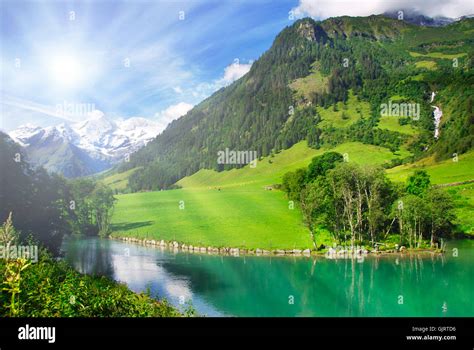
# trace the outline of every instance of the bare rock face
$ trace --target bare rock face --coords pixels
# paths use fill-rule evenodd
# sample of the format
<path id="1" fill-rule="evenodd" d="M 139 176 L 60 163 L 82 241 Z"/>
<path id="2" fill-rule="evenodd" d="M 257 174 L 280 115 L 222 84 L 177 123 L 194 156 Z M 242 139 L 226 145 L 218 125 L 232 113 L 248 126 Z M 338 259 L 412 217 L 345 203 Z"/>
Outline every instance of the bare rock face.
<path id="1" fill-rule="evenodd" d="M 307 22 L 302 22 L 299 26 L 297 30 L 298 30 L 299 35 L 303 36 L 305 38 L 309 41 L 316 41 L 316 35 L 314 26 L 311 23 Z"/>

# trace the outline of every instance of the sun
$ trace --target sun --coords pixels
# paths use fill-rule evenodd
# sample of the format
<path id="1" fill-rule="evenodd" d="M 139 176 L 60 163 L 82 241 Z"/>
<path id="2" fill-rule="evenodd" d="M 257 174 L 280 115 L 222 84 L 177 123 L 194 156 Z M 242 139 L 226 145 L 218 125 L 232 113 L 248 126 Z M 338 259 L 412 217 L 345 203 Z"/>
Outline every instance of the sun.
<path id="1" fill-rule="evenodd" d="M 50 71 L 49 73 L 51 78 L 54 83 L 62 87 L 66 87 L 71 88 L 80 86 L 83 81 L 84 77 L 84 67 L 80 60 L 72 55 L 68 54 L 61 54 L 53 57 L 50 63 Z"/>

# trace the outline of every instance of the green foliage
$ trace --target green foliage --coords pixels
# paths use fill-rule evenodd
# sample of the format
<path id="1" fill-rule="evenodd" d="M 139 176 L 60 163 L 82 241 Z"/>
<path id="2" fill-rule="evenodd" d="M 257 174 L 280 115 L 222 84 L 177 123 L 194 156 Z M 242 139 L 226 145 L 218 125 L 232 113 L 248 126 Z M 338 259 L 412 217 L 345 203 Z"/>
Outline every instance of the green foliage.
<path id="1" fill-rule="evenodd" d="M 408 178 L 406 189 L 407 193 L 419 196 L 423 195 L 426 192 L 430 185 L 430 178 L 426 171 L 422 170 L 417 170 L 413 175 Z"/>
<path id="2" fill-rule="evenodd" d="M 330 211 L 330 221 L 326 223 L 332 226 L 333 230 L 339 237 L 346 236 L 350 237 L 351 243 L 358 242 L 369 241 L 373 244 L 379 239 L 381 234 L 387 225 L 389 210 L 386 203 L 391 203 L 394 199 L 394 192 L 393 187 L 385 175 L 382 169 L 371 167 L 363 167 L 348 163 L 342 163 L 337 166 L 327 174 L 327 182 L 330 189 L 329 194 L 332 204 Z"/>
<path id="3" fill-rule="evenodd" d="M 306 177 L 303 184 L 298 183 L 298 187 L 282 186 L 290 198 L 297 197 L 296 189 L 300 188 L 300 201 L 305 221 L 312 233 L 318 225 L 329 228 L 335 240 L 344 242 L 349 236 L 351 243 L 369 241 L 373 244 L 379 239 L 389 221 L 390 205 L 395 198 L 396 193 L 394 188 L 381 169 L 368 166 L 360 166 L 348 163 L 341 163 L 342 156 L 336 153 L 328 153 L 327 156 L 315 157 L 308 170 L 308 174 L 313 174 Z M 294 176 L 290 173 L 290 179 Z"/>
<path id="4" fill-rule="evenodd" d="M 446 236 L 452 231 L 453 223 L 455 219 L 454 206 L 453 200 L 447 192 L 440 188 L 432 187 L 422 192 L 422 195 L 408 194 L 399 199 L 393 209 L 393 216 L 397 219 L 399 227 L 400 239 L 401 243 L 407 243 L 411 247 L 420 247 L 424 239 L 430 239 L 431 246 L 438 242 L 438 237 Z"/>
<path id="5" fill-rule="evenodd" d="M 322 177 L 318 177 L 312 182 L 305 185 L 301 191 L 299 200 L 300 202 L 304 220 L 310 231 L 313 241 L 315 247 L 319 241 L 319 237 L 316 237 L 316 229 L 319 223 L 325 225 L 329 222 L 329 217 L 332 213 L 331 208 L 331 202 L 327 199 L 329 198 L 328 193 L 329 189 L 326 182 L 324 181 Z M 333 239 L 337 240 L 336 235 Z"/>
<path id="6" fill-rule="evenodd" d="M 306 177 L 304 182 L 297 181 L 296 173 L 289 173 L 284 176 L 288 183 L 282 188 L 290 198 L 299 198 L 304 220 L 311 233 L 318 232 L 317 227 L 329 229 L 335 241 L 345 241 L 349 238 L 352 245 L 369 241 L 373 245 L 377 242 L 385 239 L 390 233 L 399 235 L 401 244 L 407 244 L 413 248 L 422 246 L 428 238 L 432 247 L 436 243 L 439 237 L 451 234 L 455 218 L 454 203 L 450 195 L 444 190 L 430 186 L 430 179 L 425 171 L 418 171 L 410 177 L 404 189 L 391 183 L 381 168 L 362 166 L 350 163 L 341 163 L 337 154 L 328 154 L 327 158 L 333 161 L 329 170 L 324 171 L 317 165 L 324 164 L 324 156 L 315 157 L 309 167 L 307 172 L 315 175 Z M 398 221 L 398 227 L 392 224 Z M 317 242 L 317 237 L 312 238 Z"/>
<path id="7" fill-rule="evenodd" d="M 394 216 L 397 220 L 399 225 L 400 244 L 407 244 L 411 247 L 419 246 L 422 241 L 423 228 L 426 226 L 426 204 L 421 197 L 411 194 L 407 194 L 397 200 L 396 206 L 394 203 L 393 210 Z"/>
<path id="8" fill-rule="evenodd" d="M 300 196 L 301 191 L 304 186 L 306 179 L 306 169 L 297 169 L 296 171 L 287 173 L 283 176 L 282 187 L 283 191 L 284 191 L 288 194 L 288 198 L 294 200 L 298 200 Z"/>
<path id="9" fill-rule="evenodd" d="M 98 228 L 98 232 L 100 236 L 104 236 L 108 234 L 109 230 L 109 226 L 112 214 L 113 207 L 116 200 L 114 197 L 113 192 L 109 187 L 99 182 L 96 185 L 91 195 L 91 199 L 93 210 L 93 214 Z"/>
<path id="10" fill-rule="evenodd" d="M 60 247 L 63 235 L 71 231 L 70 224 L 67 217 L 67 205 L 66 200 L 69 190 L 66 180 L 56 175 L 50 175 L 42 168 L 33 169 L 26 161 L 26 157 L 20 147 L 16 144 L 5 134 L 0 131 L 0 157 L 1 171 L 0 194 L 0 219 L 3 223 L 11 212 L 16 219 L 15 225 L 20 233 L 21 240 L 32 234 L 38 243 L 57 253 Z"/>
<path id="11" fill-rule="evenodd" d="M 0 316 L 33 317 L 165 317 L 180 316 L 179 312 L 172 307 L 164 300 L 158 301 L 143 293 L 137 294 L 128 289 L 124 284 L 117 283 L 104 277 L 82 275 L 76 272 L 64 262 L 60 262 L 44 257 L 36 264 L 27 264 L 20 259 L 8 262 L 0 261 L 0 273 L 3 277 L 2 284 L 5 292 L 0 294 Z"/>
<path id="12" fill-rule="evenodd" d="M 12 214 L 11 212 L 10 212 L 7 219 L 2 225 L 0 228 L 0 245 L 7 247 L 11 245 L 12 243 L 14 244 L 19 239 L 19 235 L 16 231 L 13 225 Z"/>
<path id="13" fill-rule="evenodd" d="M 54 259 L 47 250 L 41 249 L 40 254 L 40 261 L 35 263 L 22 258 L 14 259 L 0 259 L 0 317 L 149 317 L 161 317 L 180 316 L 180 313 L 165 301 L 158 301 L 143 293 L 137 294 L 128 289 L 124 284 L 117 283 L 105 277 L 101 277 L 82 275 L 77 272 L 65 262 Z M 0 229 L 0 244 L 8 245 L 17 239 L 11 213 Z M 193 307 L 188 307 L 186 315 L 193 315 Z"/>
<path id="14" fill-rule="evenodd" d="M 7 261 L 4 266 L 3 275 L 2 281 L 3 281 L 1 291 L 7 293 L 10 297 L 9 302 L 5 301 L 5 309 L 9 311 L 7 315 L 12 317 L 19 316 L 20 310 L 20 305 L 19 296 L 21 291 L 20 287 L 21 279 L 21 273 L 31 264 L 25 259 L 17 259 L 15 260 Z"/>
<path id="15" fill-rule="evenodd" d="M 70 181 L 71 193 L 71 202 L 69 214 L 70 221 L 73 226 L 74 233 L 89 235 L 98 235 L 105 236 L 109 231 L 109 225 L 113 210 L 114 204 L 116 200 L 111 188 L 101 182 L 95 182 L 89 179 L 78 179 Z"/>
<path id="16" fill-rule="evenodd" d="M 335 168 L 336 164 L 343 161 L 343 156 L 336 152 L 327 152 L 320 156 L 314 157 L 308 167 L 306 178 L 306 182 L 311 182 L 315 180 L 319 176 L 324 176 L 329 169 Z"/>
<path id="17" fill-rule="evenodd" d="M 455 207 L 453 199 L 447 192 L 440 188 L 431 187 L 427 192 L 425 200 L 428 211 L 428 224 L 430 227 L 431 236 L 430 241 L 432 245 L 437 238 L 447 232 L 452 230 L 453 223 L 456 219 L 456 216 L 454 212 Z"/>

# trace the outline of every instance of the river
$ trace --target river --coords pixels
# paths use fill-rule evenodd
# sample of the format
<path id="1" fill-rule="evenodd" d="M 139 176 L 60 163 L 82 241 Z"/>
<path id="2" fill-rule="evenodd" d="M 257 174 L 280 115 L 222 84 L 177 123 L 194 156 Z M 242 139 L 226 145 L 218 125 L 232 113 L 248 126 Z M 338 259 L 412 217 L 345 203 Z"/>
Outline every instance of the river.
<path id="1" fill-rule="evenodd" d="M 95 238 L 68 238 L 64 243 L 65 259 L 81 273 L 104 275 L 127 284 L 133 291 L 145 291 L 148 287 L 153 296 L 166 298 L 173 304 L 181 308 L 190 301 L 199 314 L 211 316 L 425 316 L 474 316 L 474 240 L 450 241 L 446 252 L 443 256 L 417 255 L 368 257 L 361 261 L 348 259 L 340 260 L 330 260 L 323 257 L 314 258 L 292 257 L 220 256 L 169 251 L 112 240 Z"/>

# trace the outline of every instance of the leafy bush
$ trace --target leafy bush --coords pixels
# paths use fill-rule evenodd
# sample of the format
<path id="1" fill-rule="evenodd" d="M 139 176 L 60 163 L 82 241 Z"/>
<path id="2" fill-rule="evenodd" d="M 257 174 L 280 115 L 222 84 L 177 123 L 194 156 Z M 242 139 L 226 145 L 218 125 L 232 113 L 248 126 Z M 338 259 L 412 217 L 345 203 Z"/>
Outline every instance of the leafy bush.
<path id="1" fill-rule="evenodd" d="M 159 301 L 152 298 L 146 293 L 135 293 L 122 284 L 103 277 L 81 275 L 63 261 L 56 261 L 44 254 L 39 262 L 34 264 L 21 264 L 21 259 L 6 261 L 0 259 L 0 273 L 2 277 L 2 282 L 0 298 L 0 316 L 35 317 L 170 317 L 183 316 L 164 300 Z M 15 280 L 10 279 L 14 274 Z"/>

